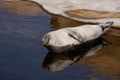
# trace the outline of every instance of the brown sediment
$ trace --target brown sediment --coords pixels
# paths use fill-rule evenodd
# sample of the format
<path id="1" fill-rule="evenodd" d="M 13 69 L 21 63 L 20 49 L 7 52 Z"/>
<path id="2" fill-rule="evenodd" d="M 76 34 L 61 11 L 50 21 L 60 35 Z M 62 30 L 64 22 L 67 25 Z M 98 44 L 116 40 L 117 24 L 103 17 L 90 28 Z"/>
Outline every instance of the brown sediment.
<path id="1" fill-rule="evenodd" d="M 108 36 L 119 37 L 120 39 L 120 30 L 119 29 L 111 28 L 104 34 Z"/>
<path id="2" fill-rule="evenodd" d="M 43 15 L 49 15 L 47 13 L 43 11 L 41 7 L 34 3 L 25 1 L 4 1 L 0 2 L 0 8 L 7 8 L 8 12 L 17 14 L 22 15 L 40 15 L 38 14 Z"/>
<path id="3" fill-rule="evenodd" d="M 96 55 L 89 57 L 85 58 L 81 63 L 81 61 L 77 63 L 80 64 L 78 63 L 82 64 L 86 64 L 92 66 L 94 69 L 95 67 L 95 70 L 103 74 L 120 74 L 120 53 L 119 55 L 120 51 L 120 45 L 116 45 L 112 44 L 113 45 L 107 46 L 103 49 L 98 52 L 97 53 Z"/>
<path id="4" fill-rule="evenodd" d="M 81 22 L 70 19 L 64 17 L 53 15 L 51 19 L 51 24 L 53 28 L 58 29 L 59 29 L 67 27 L 74 27 L 87 24 L 93 24 L 95 23 L 91 23 Z"/>
<path id="5" fill-rule="evenodd" d="M 119 45 L 120 45 L 120 37 L 112 36 L 104 35 L 103 38 L 112 44 Z"/>
<path id="6" fill-rule="evenodd" d="M 120 74 L 118 75 L 114 75 L 110 77 L 111 79 L 112 80 L 120 80 Z"/>
<path id="7" fill-rule="evenodd" d="M 102 12 L 90 10 L 85 9 L 81 9 L 79 10 L 73 10 L 65 11 L 65 13 L 72 17 L 80 18 L 85 19 L 94 19 L 107 18 L 120 18 L 120 13 L 108 12 Z"/>

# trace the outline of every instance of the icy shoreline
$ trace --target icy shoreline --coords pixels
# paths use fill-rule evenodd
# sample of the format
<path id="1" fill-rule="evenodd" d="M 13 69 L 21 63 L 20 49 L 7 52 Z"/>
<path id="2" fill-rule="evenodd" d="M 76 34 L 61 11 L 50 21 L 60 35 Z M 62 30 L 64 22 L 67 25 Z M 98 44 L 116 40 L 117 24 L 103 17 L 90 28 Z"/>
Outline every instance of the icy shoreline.
<path id="1" fill-rule="evenodd" d="M 120 18 L 107 18 L 103 19 L 105 18 L 99 19 L 83 19 L 72 17 L 66 14 L 65 11 L 72 10 L 76 10 L 85 9 L 98 11 L 105 12 L 109 12 L 120 13 L 120 0 L 115 0 L 117 1 L 111 0 L 96 0 L 98 1 L 94 0 L 57 0 L 59 1 L 53 0 L 48 0 L 50 1 L 46 0 L 31 0 L 37 3 L 43 7 L 44 9 L 53 14 L 61 15 L 65 17 L 79 21 L 85 22 L 98 23 L 104 23 L 109 21 L 113 21 L 114 23 L 113 27 L 114 26 L 120 27 Z"/>

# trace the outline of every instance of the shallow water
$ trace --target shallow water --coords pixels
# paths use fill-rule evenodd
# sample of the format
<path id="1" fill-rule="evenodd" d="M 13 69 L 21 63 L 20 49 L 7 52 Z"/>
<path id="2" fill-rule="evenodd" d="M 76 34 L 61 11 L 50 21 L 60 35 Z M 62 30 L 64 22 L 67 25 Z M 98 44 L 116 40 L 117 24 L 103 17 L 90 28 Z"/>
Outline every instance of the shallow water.
<path id="1" fill-rule="evenodd" d="M 112 38 L 108 36 L 107 40 L 112 43 L 104 47 L 101 47 L 101 43 L 86 49 L 95 51 L 96 53 L 97 54 L 89 57 L 84 57 L 81 61 L 78 54 L 74 55 L 72 53 L 72 58 L 67 55 L 63 54 L 59 54 L 51 55 L 50 53 L 50 58 L 53 57 L 52 59 L 48 59 L 49 62 L 52 63 L 52 61 L 49 61 L 53 59 L 53 66 L 50 68 L 54 70 L 49 71 L 42 68 L 44 63 L 45 63 L 44 68 L 50 64 L 45 62 L 46 56 L 48 56 L 48 50 L 44 47 L 41 44 L 41 40 L 44 35 L 48 32 L 54 29 L 58 29 L 61 24 L 62 20 L 60 22 L 58 19 L 57 28 L 56 26 L 52 21 L 51 16 L 43 15 L 20 15 L 13 13 L 7 12 L 7 8 L 0 8 L 0 80 L 120 80 L 120 56 L 119 51 L 120 53 L 120 47 L 119 42 L 115 42 L 120 40 L 120 38 L 118 37 L 112 37 Z M 62 68 L 57 71 L 57 69 L 54 65 L 54 61 L 57 64 L 57 60 L 58 62 L 59 60 L 61 61 L 55 66 L 58 66 Z M 79 25 L 79 23 L 77 22 L 72 22 L 74 23 L 73 27 L 75 25 Z M 87 52 L 85 51 L 84 53 L 82 49 L 83 54 Z M 70 23 L 68 20 L 66 23 Z M 64 27 L 68 26 L 67 24 L 66 26 L 62 26 Z M 80 51 L 75 50 L 78 52 Z M 64 65 L 61 67 L 60 66 L 62 65 Z M 63 22 L 62 25 L 64 25 Z"/>

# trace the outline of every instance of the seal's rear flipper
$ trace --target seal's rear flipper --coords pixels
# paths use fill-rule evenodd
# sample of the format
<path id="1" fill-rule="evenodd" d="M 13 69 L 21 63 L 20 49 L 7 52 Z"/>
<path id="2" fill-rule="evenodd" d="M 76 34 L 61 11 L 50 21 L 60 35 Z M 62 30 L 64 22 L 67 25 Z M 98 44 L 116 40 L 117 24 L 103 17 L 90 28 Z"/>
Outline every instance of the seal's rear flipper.
<path id="1" fill-rule="evenodd" d="M 110 28 L 110 26 L 111 28 L 114 22 L 112 20 L 111 22 L 107 22 L 103 24 L 100 24 L 101 27 L 103 32 L 104 32 Z"/>

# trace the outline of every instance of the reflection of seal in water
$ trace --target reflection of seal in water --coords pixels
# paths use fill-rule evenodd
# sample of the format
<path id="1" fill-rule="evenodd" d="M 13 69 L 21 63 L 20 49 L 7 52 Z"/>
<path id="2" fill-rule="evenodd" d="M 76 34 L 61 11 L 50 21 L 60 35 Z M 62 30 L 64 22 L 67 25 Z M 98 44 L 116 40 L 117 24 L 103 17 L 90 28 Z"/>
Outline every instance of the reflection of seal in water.
<path id="1" fill-rule="evenodd" d="M 78 45 L 85 42 L 95 39 L 99 37 L 104 33 L 112 26 L 113 22 L 108 22 L 104 24 L 94 25 L 86 25 L 70 28 L 65 28 L 50 32 L 45 35 L 42 40 L 42 44 L 46 47 L 53 52 L 59 53 L 65 51 L 66 49 L 66 51 L 71 48 L 75 45 Z"/>
<path id="2" fill-rule="evenodd" d="M 50 71 L 59 71 L 65 68 L 78 61 L 79 59 L 79 61 L 86 57 L 88 57 L 94 55 L 95 55 L 95 53 L 101 49 L 102 49 L 105 44 L 108 44 L 106 41 L 101 38 L 100 38 L 93 40 L 82 44 L 80 45 L 74 46 L 73 50 L 70 49 L 67 53 L 65 52 L 64 54 L 64 52 L 60 54 L 49 52 L 48 53 L 45 58 L 43 62 L 43 68 L 44 68 Z"/>

